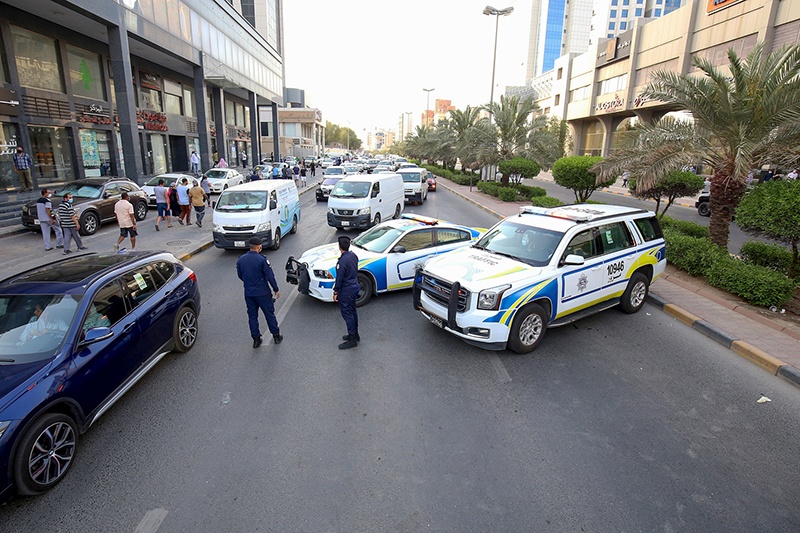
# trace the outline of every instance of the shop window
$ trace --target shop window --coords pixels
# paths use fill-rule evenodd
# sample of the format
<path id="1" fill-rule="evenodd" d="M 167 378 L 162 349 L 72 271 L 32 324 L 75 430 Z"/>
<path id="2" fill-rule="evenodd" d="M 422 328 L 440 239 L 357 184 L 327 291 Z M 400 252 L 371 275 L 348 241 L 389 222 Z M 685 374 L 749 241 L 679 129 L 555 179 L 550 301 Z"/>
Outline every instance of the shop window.
<path id="1" fill-rule="evenodd" d="M 11 32 L 16 64 L 21 85 L 64 93 L 64 89 L 56 41 L 45 36 L 11 25 Z"/>
<path id="2" fill-rule="evenodd" d="M 79 129 L 79 135 L 80 145 L 85 173 L 87 177 L 107 176 L 111 174 L 110 141 L 109 132 L 89 129 Z"/>
<path id="3" fill-rule="evenodd" d="M 185 116 L 190 117 L 196 117 L 197 115 L 195 111 L 194 90 L 187 88 L 183 89 L 184 108 Z"/>
<path id="4" fill-rule="evenodd" d="M 17 175 L 14 171 L 13 160 L 12 156 L 16 148 L 19 139 L 17 125 L 12 123 L 2 123 L 0 126 L 0 190 L 17 187 L 19 186 Z"/>
<path id="5" fill-rule="evenodd" d="M 250 110 L 249 106 L 244 106 L 243 110 L 244 114 L 244 127 L 249 130 L 250 128 Z"/>
<path id="6" fill-rule="evenodd" d="M 245 123 L 244 122 L 244 105 L 236 103 L 235 105 L 236 115 L 236 119 L 235 124 L 240 127 L 244 127 Z"/>
<path id="7" fill-rule="evenodd" d="M 72 143 L 70 137 L 70 129 L 61 127 L 29 126 L 28 130 L 30 138 L 34 163 L 34 171 L 40 187 L 46 184 L 69 181 L 76 179 L 73 164 Z"/>
<path id="8" fill-rule="evenodd" d="M 225 100 L 225 124 L 235 125 L 235 103 L 229 100 Z"/>
<path id="9" fill-rule="evenodd" d="M 182 104 L 182 97 L 171 94 L 165 94 L 165 112 L 169 114 L 179 115 L 183 115 Z"/>
<path id="10" fill-rule="evenodd" d="M 91 52 L 69 45 L 67 45 L 67 57 L 69 65 L 69 70 L 71 89 L 74 95 L 87 97 L 99 100 L 106 100 L 104 78 L 101 69 L 101 65 L 100 56 Z"/>
<path id="11" fill-rule="evenodd" d="M 160 112 L 163 111 L 160 92 L 157 90 L 141 87 L 139 92 L 140 96 L 140 106 L 143 108 Z"/>

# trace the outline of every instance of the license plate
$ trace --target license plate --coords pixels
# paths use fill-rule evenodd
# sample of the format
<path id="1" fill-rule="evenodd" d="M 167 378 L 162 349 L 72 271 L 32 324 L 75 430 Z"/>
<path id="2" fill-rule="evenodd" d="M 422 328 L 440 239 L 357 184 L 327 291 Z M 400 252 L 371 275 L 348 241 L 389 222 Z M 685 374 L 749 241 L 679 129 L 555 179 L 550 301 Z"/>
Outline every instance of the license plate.
<path id="1" fill-rule="evenodd" d="M 444 328 L 444 320 L 434 315 L 429 315 L 429 321 L 433 324 L 439 328 Z"/>
<path id="2" fill-rule="evenodd" d="M 33 223 L 38 225 L 41 222 L 37 219 L 34 219 Z"/>
<path id="3" fill-rule="evenodd" d="M 245 241 L 234 241 L 234 246 L 237 247 L 245 247 Z"/>
<path id="4" fill-rule="evenodd" d="M 347 221 L 344 221 L 341 223 L 343 227 L 346 227 L 350 225 L 351 224 Z"/>

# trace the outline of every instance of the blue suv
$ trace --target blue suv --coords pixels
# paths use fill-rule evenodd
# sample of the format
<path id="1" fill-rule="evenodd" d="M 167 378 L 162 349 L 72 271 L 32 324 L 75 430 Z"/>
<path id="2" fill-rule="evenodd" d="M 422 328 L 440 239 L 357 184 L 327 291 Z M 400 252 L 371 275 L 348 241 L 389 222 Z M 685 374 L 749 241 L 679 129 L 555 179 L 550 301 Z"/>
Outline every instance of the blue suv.
<path id="1" fill-rule="evenodd" d="M 200 295 L 195 274 L 171 254 L 163 252 L 123 252 L 80 255 L 27 271 L 0 282 L 0 501 L 8 500 L 14 494 L 33 495 L 45 492 L 64 478 L 75 460 L 80 436 L 170 350 L 184 352 L 192 348 L 197 338 Z"/>

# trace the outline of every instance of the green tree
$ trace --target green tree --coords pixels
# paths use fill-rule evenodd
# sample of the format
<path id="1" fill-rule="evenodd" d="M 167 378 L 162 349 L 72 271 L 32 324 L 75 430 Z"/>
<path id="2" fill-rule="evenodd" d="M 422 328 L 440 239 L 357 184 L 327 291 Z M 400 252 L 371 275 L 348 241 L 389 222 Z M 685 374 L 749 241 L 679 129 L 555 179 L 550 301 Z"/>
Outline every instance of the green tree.
<path id="1" fill-rule="evenodd" d="M 696 196 L 704 187 L 704 179 L 692 172 L 684 171 L 672 171 L 658 179 L 648 187 L 637 187 L 635 177 L 631 178 L 628 183 L 629 189 L 632 195 L 638 198 L 655 200 L 656 204 L 656 213 L 660 220 L 678 197 Z M 661 201 L 665 200 L 664 209 L 659 212 Z"/>
<path id="2" fill-rule="evenodd" d="M 616 177 L 601 181 L 591 169 L 603 159 L 595 156 L 569 156 L 557 160 L 553 165 L 551 170 L 555 183 L 566 188 L 572 189 L 577 203 L 585 203 L 596 189 L 611 185 L 616 181 Z"/>
<path id="3" fill-rule="evenodd" d="M 671 107 L 688 111 L 691 116 L 691 123 L 673 120 L 662 120 L 653 125 L 643 124 L 636 127 L 627 137 L 625 146 L 613 153 L 595 169 L 601 181 L 628 170 L 637 177 L 637 186 L 645 188 L 670 170 L 699 161 L 712 167 L 713 175 L 710 190 L 711 218 L 709 228 L 711 241 L 722 247 L 727 247 L 731 217 L 746 188 L 746 179 L 750 170 L 768 162 L 788 167 L 797 161 L 800 136 L 800 45 L 784 47 L 769 54 L 765 52 L 763 43 L 758 43 L 746 57 L 742 58 L 732 49 L 728 51 L 728 67 L 718 68 L 705 58 L 693 57 L 692 64 L 698 71 L 685 74 L 663 71 L 655 72 L 642 95 Z"/>
<path id="4" fill-rule="evenodd" d="M 523 178 L 532 178 L 538 175 L 541 170 L 540 165 L 534 160 L 519 157 L 500 162 L 498 166 L 503 175 L 512 179 L 512 176 L 518 176 L 515 182 L 518 183 Z"/>
<path id="5" fill-rule="evenodd" d="M 792 254 L 792 261 L 788 276 L 796 280 L 800 272 L 800 260 L 798 256 L 798 245 L 800 241 L 800 181 L 795 180 L 790 181 L 770 181 L 759 185 L 743 197 L 736 210 L 736 222 L 744 231 L 759 236 L 765 236 L 776 241 L 790 245 Z"/>

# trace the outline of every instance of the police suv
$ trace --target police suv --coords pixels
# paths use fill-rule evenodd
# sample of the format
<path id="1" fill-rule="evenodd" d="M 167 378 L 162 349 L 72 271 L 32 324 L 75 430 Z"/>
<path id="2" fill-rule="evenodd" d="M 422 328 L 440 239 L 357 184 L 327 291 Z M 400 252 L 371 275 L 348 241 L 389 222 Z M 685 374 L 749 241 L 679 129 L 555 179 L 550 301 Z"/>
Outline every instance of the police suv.
<path id="1" fill-rule="evenodd" d="M 665 243 L 658 220 L 652 212 L 614 205 L 577 204 L 555 208 L 522 207 L 519 214 L 502 220 L 472 245 L 429 260 L 415 277 L 413 304 L 432 323 L 479 347 L 494 350 L 509 348 L 518 353 L 531 352 L 542 341 L 546 329 L 567 324 L 589 315 L 617 305 L 626 313 L 635 313 L 643 306 L 650 284 L 665 270 Z"/>

